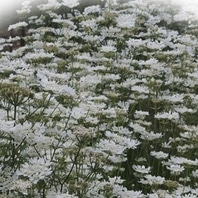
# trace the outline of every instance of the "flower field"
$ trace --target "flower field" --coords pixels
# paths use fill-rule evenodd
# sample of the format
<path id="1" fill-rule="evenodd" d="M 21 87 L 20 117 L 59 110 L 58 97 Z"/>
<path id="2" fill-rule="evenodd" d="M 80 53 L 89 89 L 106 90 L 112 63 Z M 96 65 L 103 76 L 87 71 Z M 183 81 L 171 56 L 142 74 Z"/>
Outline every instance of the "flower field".
<path id="1" fill-rule="evenodd" d="M 169 1 L 157 0 L 95 0 L 91 2 L 80 0 L 51 0 L 45 1 L 27 0 L 22 3 L 21 9 L 17 11 L 19 19 L 17 23 L 10 24 L 8 28 L 10 34 L 9 38 L 0 38 L 0 197 L 11 198 L 190 198 L 198 198 L 198 20 L 194 14 L 183 10 L 179 5 L 173 4 Z"/>

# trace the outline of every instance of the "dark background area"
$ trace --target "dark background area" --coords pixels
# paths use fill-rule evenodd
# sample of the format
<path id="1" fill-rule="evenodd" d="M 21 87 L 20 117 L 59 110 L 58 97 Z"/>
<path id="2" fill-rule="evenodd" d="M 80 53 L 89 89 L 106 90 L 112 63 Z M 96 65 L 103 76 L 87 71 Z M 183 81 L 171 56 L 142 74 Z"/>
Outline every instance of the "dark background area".
<path id="1" fill-rule="evenodd" d="M 21 8 L 21 2 L 25 0 L 12 0 L 13 2 L 13 3 L 9 0 L 7 3 L 6 0 L 0 0 L 0 31 L 2 31 L 6 29 L 9 25 L 18 21 L 18 17 L 19 17 L 17 14 L 16 10 Z"/>

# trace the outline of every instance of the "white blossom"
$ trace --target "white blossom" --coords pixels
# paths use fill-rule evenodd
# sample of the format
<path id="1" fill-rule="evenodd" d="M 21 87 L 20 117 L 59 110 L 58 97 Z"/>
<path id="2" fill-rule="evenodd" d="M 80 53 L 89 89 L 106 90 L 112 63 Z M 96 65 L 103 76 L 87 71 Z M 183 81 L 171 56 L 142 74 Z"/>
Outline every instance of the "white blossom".
<path id="1" fill-rule="evenodd" d="M 42 158 L 36 159 L 38 158 L 32 158 L 34 159 L 30 159 L 30 161 L 23 164 L 19 171 L 17 171 L 17 175 L 22 175 L 29 178 L 30 181 L 34 184 L 35 184 L 40 180 L 45 180 L 52 172 L 51 167 L 52 163 L 49 161 L 47 161 Z"/>
<path id="2" fill-rule="evenodd" d="M 167 166 L 167 170 L 168 169 L 172 172 L 170 173 L 177 174 L 178 174 L 184 171 L 185 169 L 183 166 L 175 164 L 171 164 L 170 166 Z"/>
<path id="3" fill-rule="evenodd" d="M 140 165 L 133 165 L 132 168 L 137 172 L 141 173 L 146 174 L 150 173 L 151 169 L 152 168 L 148 167 L 146 168 L 143 164 L 142 166 Z"/>
<path id="4" fill-rule="evenodd" d="M 23 22 L 19 22 L 11 25 L 9 25 L 8 30 L 9 31 L 13 29 L 18 29 L 16 28 L 24 27 L 28 26 L 28 22 L 27 24 L 24 20 Z"/>
<path id="5" fill-rule="evenodd" d="M 117 51 L 116 47 L 112 46 L 102 46 L 101 49 L 102 52 L 107 52 L 105 53 L 112 52 L 116 52 Z"/>
<path id="6" fill-rule="evenodd" d="M 155 133 L 152 131 L 148 132 L 142 132 L 141 134 L 141 138 L 144 140 L 150 140 L 150 141 L 161 138 L 163 135 L 160 133 Z"/>
<path id="7" fill-rule="evenodd" d="M 168 112 L 170 113 L 164 112 L 160 112 L 162 113 L 157 113 L 155 116 L 156 119 L 166 119 L 176 121 L 180 120 L 179 119 L 179 114 L 176 112 Z"/>
<path id="8" fill-rule="evenodd" d="M 157 152 L 156 151 L 152 151 L 151 150 L 150 155 L 153 156 L 158 159 L 166 159 L 168 156 L 168 154 L 161 151 Z"/>
<path id="9" fill-rule="evenodd" d="M 85 8 L 83 13 L 84 15 L 88 15 L 94 13 L 100 13 L 101 9 L 99 5 L 92 5 L 94 6 L 90 6 Z"/>
<path id="10" fill-rule="evenodd" d="M 197 169 L 193 171 L 192 172 L 193 177 L 196 177 L 197 179 L 198 175 L 198 169 Z"/>
<path id="11" fill-rule="evenodd" d="M 28 196 L 26 195 L 28 195 L 28 189 L 32 187 L 32 183 L 29 181 L 25 181 L 21 179 L 14 179 L 11 183 L 11 188 L 9 189 L 18 191 L 24 195 Z"/>
<path id="12" fill-rule="evenodd" d="M 155 185 L 160 185 L 164 183 L 165 179 L 164 177 L 158 176 L 154 176 L 149 174 L 144 176 L 145 180 L 143 179 L 140 180 L 140 183 L 144 184 Z"/>
<path id="13" fill-rule="evenodd" d="M 150 114 L 149 113 L 145 111 L 137 111 L 136 109 L 135 114 L 135 118 L 139 118 L 142 119 L 146 116 Z"/>
<path id="14" fill-rule="evenodd" d="M 116 20 L 117 22 L 117 26 L 123 28 L 133 28 L 135 25 L 136 16 L 132 14 L 121 14 L 123 15 L 119 15 Z"/>

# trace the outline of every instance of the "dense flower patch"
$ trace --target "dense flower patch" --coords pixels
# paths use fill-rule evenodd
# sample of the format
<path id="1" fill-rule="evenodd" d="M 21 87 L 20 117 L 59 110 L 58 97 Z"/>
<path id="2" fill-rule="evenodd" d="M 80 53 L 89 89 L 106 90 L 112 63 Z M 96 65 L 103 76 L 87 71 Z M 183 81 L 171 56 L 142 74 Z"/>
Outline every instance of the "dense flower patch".
<path id="1" fill-rule="evenodd" d="M 120 3 L 116 1 L 95 1 L 96 5 L 91 5 L 82 9 L 81 4 L 78 0 L 49 0 L 34 7 L 34 1 L 25 1 L 18 13 L 24 20 L 9 26 L 9 30 L 21 30 L 25 27 L 27 32 L 22 38 L 26 44 L 10 52 L 2 51 L 0 57 L 0 194 L 5 197 L 27 197 L 66 198 L 73 197 L 86 198 L 169 197 L 198 197 L 198 128 L 197 124 L 198 110 L 198 62 L 197 19 L 190 13 L 186 13 L 178 6 L 162 1 L 133 0 Z M 8 41 L 1 38 L 1 50 Z M 9 44 L 20 38 L 14 37 L 9 37 Z"/>

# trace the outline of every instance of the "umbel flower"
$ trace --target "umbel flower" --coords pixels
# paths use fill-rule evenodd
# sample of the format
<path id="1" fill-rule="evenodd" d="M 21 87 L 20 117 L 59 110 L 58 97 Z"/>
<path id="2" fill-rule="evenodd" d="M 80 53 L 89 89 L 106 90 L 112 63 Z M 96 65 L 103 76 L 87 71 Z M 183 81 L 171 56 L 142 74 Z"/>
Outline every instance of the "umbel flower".
<path id="1" fill-rule="evenodd" d="M 45 181 L 52 172 L 51 165 L 52 167 L 52 163 L 49 161 L 45 160 L 41 158 L 40 159 L 34 158 L 32 159 L 30 159 L 29 162 L 25 163 L 20 169 L 20 170 L 17 171 L 17 175 L 19 176 L 21 175 L 27 177 L 33 184 L 37 184 L 38 181 L 43 180 Z"/>
<path id="2" fill-rule="evenodd" d="M 151 168 L 150 167 L 146 168 L 143 164 L 143 166 L 137 165 L 133 165 L 132 168 L 136 171 L 143 174 L 148 174 L 149 173 Z"/>
<path id="3" fill-rule="evenodd" d="M 159 185 L 163 184 L 163 183 L 165 180 L 165 178 L 160 176 L 154 176 L 149 174 L 145 176 L 144 175 L 145 180 L 143 179 L 142 178 L 139 182 L 143 184 L 155 185 Z"/>
<path id="4" fill-rule="evenodd" d="M 185 170 L 183 166 L 175 164 L 172 164 L 166 168 L 170 170 L 172 174 L 178 174 L 184 171 Z"/>

